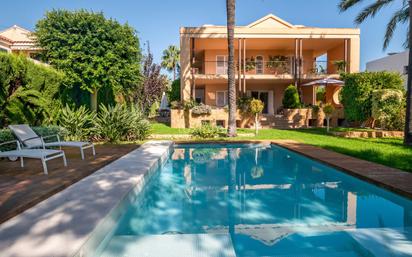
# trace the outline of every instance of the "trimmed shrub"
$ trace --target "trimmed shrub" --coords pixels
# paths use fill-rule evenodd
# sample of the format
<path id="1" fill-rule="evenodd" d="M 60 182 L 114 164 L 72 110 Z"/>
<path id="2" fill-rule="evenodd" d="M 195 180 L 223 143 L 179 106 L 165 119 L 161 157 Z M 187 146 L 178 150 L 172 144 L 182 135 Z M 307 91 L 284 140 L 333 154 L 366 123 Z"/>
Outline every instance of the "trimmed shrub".
<path id="1" fill-rule="evenodd" d="M 387 72 L 364 72 L 360 73 L 342 74 L 341 77 L 344 80 L 345 84 L 341 92 L 341 101 L 344 106 L 345 116 L 349 121 L 356 121 L 361 122 L 366 120 L 372 116 L 372 93 L 374 90 L 387 89 L 395 89 L 404 92 L 402 77 L 399 73 Z"/>
<path id="2" fill-rule="evenodd" d="M 10 124 L 25 123 L 31 125 L 38 125 L 42 124 L 45 118 L 50 116 L 50 114 L 56 110 L 54 102 L 57 101 L 60 88 L 64 77 L 62 73 L 44 65 L 37 64 L 23 56 L 14 55 L 6 53 L 0 53 L 0 127 L 4 127 Z"/>
<path id="3" fill-rule="evenodd" d="M 212 124 L 206 123 L 208 124 L 203 124 L 203 125 L 197 128 L 192 129 L 190 133 L 193 137 L 204 138 L 204 139 L 211 138 L 215 138 L 221 135 L 222 134 L 224 134 L 224 129 L 214 126 L 210 125 Z"/>
<path id="4" fill-rule="evenodd" d="M 297 88 L 293 85 L 289 85 L 285 90 L 284 95 L 282 102 L 283 108 L 290 109 L 296 109 L 301 107 L 301 105 L 299 95 Z"/>
<path id="5" fill-rule="evenodd" d="M 200 105 L 194 106 L 192 109 L 192 114 L 195 115 L 210 115 L 212 111 L 211 107 L 209 105 L 201 104 Z"/>
<path id="6" fill-rule="evenodd" d="M 258 133 L 258 129 L 259 121 L 258 117 L 262 112 L 264 108 L 264 104 L 261 100 L 257 99 L 253 99 L 250 103 L 250 108 L 249 108 L 251 113 L 255 116 L 255 135 L 259 134 Z"/>
<path id="7" fill-rule="evenodd" d="M 388 89 L 383 89 L 379 90 L 374 90 L 372 93 L 372 117 L 380 122 L 382 128 L 392 129 L 399 130 L 403 130 L 404 127 L 405 115 L 401 115 L 401 113 L 405 113 L 405 100 L 403 92 L 398 90 Z"/>

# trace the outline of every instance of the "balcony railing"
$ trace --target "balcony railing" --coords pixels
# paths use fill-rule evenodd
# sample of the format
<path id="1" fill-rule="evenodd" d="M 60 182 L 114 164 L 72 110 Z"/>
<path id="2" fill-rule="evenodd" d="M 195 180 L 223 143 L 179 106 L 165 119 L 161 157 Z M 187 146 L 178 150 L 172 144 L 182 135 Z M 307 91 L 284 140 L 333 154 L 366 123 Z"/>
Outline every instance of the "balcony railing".
<path id="1" fill-rule="evenodd" d="M 344 70 L 344 66 L 341 64 L 337 65 L 335 61 L 312 61 L 302 60 L 300 67 L 291 59 L 284 61 L 252 61 L 240 62 L 242 73 L 245 69 L 247 75 L 293 75 L 297 72 L 303 75 L 320 75 L 337 74 Z M 227 75 L 228 63 L 227 61 L 199 61 L 192 64 L 193 74 L 212 75 Z M 239 62 L 235 62 L 236 74 L 239 70 Z"/>

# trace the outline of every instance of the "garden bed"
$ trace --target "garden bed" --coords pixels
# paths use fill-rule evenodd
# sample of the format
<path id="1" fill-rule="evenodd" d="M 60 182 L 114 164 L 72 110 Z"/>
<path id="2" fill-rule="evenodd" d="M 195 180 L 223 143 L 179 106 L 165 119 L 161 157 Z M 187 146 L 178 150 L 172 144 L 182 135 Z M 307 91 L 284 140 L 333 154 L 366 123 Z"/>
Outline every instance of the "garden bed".
<path id="1" fill-rule="evenodd" d="M 390 131 L 374 130 L 364 131 L 366 130 L 358 131 L 354 130 L 356 131 L 345 131 L 331 132 L 333 135 L 341 137 L 350 138 L 403 138 L 405 132 L 401 131 Z"/>

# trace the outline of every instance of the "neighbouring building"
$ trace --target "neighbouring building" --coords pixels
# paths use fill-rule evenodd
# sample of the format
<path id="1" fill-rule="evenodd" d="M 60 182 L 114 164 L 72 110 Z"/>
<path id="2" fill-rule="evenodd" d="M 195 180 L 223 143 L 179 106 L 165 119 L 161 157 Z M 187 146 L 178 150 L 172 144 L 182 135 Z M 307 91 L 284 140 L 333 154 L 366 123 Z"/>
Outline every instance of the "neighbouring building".
<path id="1" fill-rule="evenodd" d="M 16 25 L 11 27 L 4 30 L 0 31 L 0 51 L 8 52 L 15 54 L 22 54 L 33 59 L 36 59 L 36 55 L 41 49 L 35 45 L 36 43 L 31 31 L 20 27 Z"/>
<path id="2" fill-rule="evenodd" d="M 388 56 L 367 62 L 366 66 L 366 70 L 369 71 L 388 71 L 397 72 L 401 74 L 404 80 L 404 85 L 406 89 L 407 82 L 407 78 L 408 62 L 409 51 L 408 50 L 403 52 L 397 53 L 389 53 Z"/>
<path id="3" fill-rule="evenodd" d="M 246 26 L 237 26 L 235 30 L 235 42 L 236 80 L 237 96 L 248 96 L 261 99 L 265 105 L 261 121 L 262 126 L 275 127 L 301 127 L 310 126 L 312 115 L 311 109 L 288 110 L 287 115 L 280 113 L 284 90 L 288 85 L 293 84 L 300 89 L 304 103 L 308 105 L 316 104 L 316 86 L 301 86 L 306 83 L 323 78 L 339 78 L 339 72 L 359 72 L 360 30 L 352 28 L 323 28 L 307 27 L 300 25 L 294 25 L 270 14 Z M 226 26 L 205 25 L 200 27 L 180 27 L 181 67 L 181 97 L 184 102 L 193 99 L 212 107 L 212 113 L 208 115 L 192 115 L 191 111 L 187 111 L 176 109 L 171 109 L 171 127 L 195 127 L 207 122 L 226 127 L 228 118 L 227 109 L 228 98 L 227 89 L 227 68 L 228 64 L 227 49 L 227 30 Z M 326 89 L 326 101 L 334 104 L 337 109 L 332 123 L 337 124 L 344 116 L 338 99 L 338 92 L 341 86 L 328 85 Z M 250 118 L 238 112 L 237 122 L 239 127 L 245 127 L 253 125 Z"/>

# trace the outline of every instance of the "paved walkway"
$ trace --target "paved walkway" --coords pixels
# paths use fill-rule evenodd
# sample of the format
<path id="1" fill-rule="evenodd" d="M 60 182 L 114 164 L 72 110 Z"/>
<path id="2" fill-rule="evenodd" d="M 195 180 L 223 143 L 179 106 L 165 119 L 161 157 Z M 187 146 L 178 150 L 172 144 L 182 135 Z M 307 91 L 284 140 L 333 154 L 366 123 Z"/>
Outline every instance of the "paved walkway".
<path id="1" fill-rule="evenodd" d="M 276 140 L 271 142 L 308 157 L 319 161 L 344 171 L 349 174 L 367 181 L 371 183 L 382 187 L 407 197 L 412 198 L 412 173 L 407 172 L 375 163 L 363 160 L 317 147 L 289 140 Z"/>
<path id="2" fill-rule="evenodd" d="M 25 158 L 25 167 L 21 169 L 19 161 L 13 162 L 6 160 L 0 160 L 0 223 L 5 221 L 48 198 L 54 194 L 64 189 L 85 177 L 91 174 L 122 156 L 137 148 L 139 145 L 122 145 L 96 145 L 96 156 L 91 155 L 91 150 L 85 152 L 85 160 L 81 160 L 79 149 L 69 148 L 64 149 L 68 162 L 68 166 L 64 167 L 61 158 L 55 159 L 48 162 L 49 174 L 44 176 L 42 166 L 40 160 Z"/>

